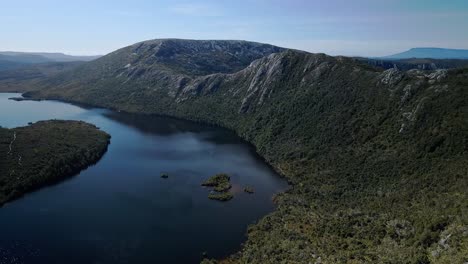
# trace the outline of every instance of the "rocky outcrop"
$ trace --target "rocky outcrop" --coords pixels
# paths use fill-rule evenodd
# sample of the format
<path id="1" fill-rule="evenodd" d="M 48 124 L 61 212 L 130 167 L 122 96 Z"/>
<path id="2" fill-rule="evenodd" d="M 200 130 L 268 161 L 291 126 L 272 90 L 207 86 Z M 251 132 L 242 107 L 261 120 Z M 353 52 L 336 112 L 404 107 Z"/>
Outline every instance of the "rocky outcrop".
<path id="1" fill-rule="evenodd" d="M 426 76 L 429 80 L 430 85 L 431 84 L 435 84 L 433 83 L 439 82 L 446 78 L 447 78 L 447 70 L 437 70 L 431 73 L 426 75 Z"/>
<path id="2" fill-rule="evenodd" d="M 283 74 L 283 67 L 285 62 L 284 60 L 286 53 L 281 53 L 277 54 L 273 54 L 263 59 L 255 61 L 245 70 L 238 74 L 241 75 L 251 75 L 250 82 L 247 91 L 247 95 L 243 99 L 239 112 L 242 113 L 248 112 L 251 105 L 255 103 L 261 105 L 265 99 L 271 93 L 271 89 L 275 82 L 279 80 Z"/>
<path id="3" fill-rule="evenodd" d="M 165 69 L 192 76 L 199 76 L 217 73 L 232 73 L 240 70 L 246 67 L 253 61 L 273 53 L 282 51 L 283 49 L 275 46 L 253 42 L 241 41 L 219 40 L 193 40 L 171 39 L 159 39 L 138 43 L 114 52 L 113 56 L 121 56 L 125 61 L 122 65 L 132 65 L 124 68 L 128 70 L 139 68 L 145 68 L 151 71 Z"/>
<path id="4" fill-rule="evenodd" d="M 380 82 L 383 84 L 387 85 L 392 86 L 396 85 L 399 81 L 401 81 L 404 75 L 403 73 L 396 68 L 392 68 L 387 70 L 382 73 Z"/>

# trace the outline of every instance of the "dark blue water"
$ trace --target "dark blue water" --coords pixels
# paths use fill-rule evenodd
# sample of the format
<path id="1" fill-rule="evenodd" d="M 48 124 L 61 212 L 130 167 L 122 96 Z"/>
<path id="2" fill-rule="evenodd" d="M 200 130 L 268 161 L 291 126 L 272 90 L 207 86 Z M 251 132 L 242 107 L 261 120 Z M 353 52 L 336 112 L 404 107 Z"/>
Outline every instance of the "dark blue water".
<path id="1" fill-rule="evenodd" d="M 60 183 L 29 194 L 0 208 L 0 263 L 199 263 L 202 252 L 206 252 L 212 257 L 225 257 L 239 249 L 244 239 L 247 226 L 273 210 L 272 196 L 288 187 L 255 153 L 252 149 L 232 133 L 226 130 L 168 118 L 141 116 L 118 113 L 102 109 L 89 109 L 65 103 L 50 101 L 35 102 L 29 101 L 16 102 L 7 99 L 19 94 L 0 94 L 0 126 L 7 127 L 25 126 L 29 122 L 50 119 L 82 120 L 96 125 L 113 136 L 109 150 L 97 164 Z M 208 177 L 219 172 L 230 173 L 235 199 L 224 203 L 207 199 L 209 190 L 200 186 L 201 182 Z M 250 195 L 242 192 L 245 185 L 254 186 L 255 194 Z M 160 178 L 162 172 L 169 174 L 168 180 Z"/>

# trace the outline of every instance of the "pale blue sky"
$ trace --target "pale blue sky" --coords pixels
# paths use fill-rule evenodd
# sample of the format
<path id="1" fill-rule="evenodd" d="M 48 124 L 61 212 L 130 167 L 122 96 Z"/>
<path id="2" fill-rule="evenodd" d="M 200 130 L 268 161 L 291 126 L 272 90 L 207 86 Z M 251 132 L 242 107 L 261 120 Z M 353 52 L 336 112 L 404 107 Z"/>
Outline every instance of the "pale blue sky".
<path id="1" fill-rule="evenodd" d="M 468 48 L 468 0 L 329 0 L 325 1 L 313 0 L 207 0 L 203 1 L 135 0 L 86 0 L 76 1 L 54 0 L 0 0 L 0 50 L 62 52 L 79 55 L 105 54 L 121 47 L 144 40 L 156 38 L 225 39 L 241 39 L 268 43 L 315 52 L 322 52 L 334 55 L 353 55 L 374 56 L 387 55 L 415 47 Z"/>

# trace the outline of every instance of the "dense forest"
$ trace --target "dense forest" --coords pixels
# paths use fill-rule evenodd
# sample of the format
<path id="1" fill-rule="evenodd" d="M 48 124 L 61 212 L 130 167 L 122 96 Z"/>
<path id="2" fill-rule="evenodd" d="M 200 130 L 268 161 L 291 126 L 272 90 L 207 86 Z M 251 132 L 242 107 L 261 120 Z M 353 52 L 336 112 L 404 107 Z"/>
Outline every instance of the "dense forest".
<path id="1" fill-rule="evenodd" d="M 241 251 L 222 262 L 233 263 L 466 263 L 468 258 L 468 69 L 428 71 L 415 70 L 403 71 L 393 68 L 385 71 L 354 59 L 288 50 L 265 55 L 238 72 L 199 74 L 212 67 L 184 56 L 185 63 L 199 67 L 196 73 L 180 69 L 180 63 L 171 68 L 171 61 L 153 55 L 169 56 L 178 52 L 179 44 L 174 49 L 149 42 L 128 47 L 67 72 L 42 81 L 37 90 L 27 93 L 29 97 L 58 99 L 91 104 L 129 112 L 166 115 L 219 125 L 233 130 L 256 147 L 257 151 L 280 173 L 286 177 L 293 188 L 275 197 L 278 209 L 247 229 L 248 238 Z"/>
<path id="2" fill-rule="evenodd" d="M 106 150 L 110 140 L 110 136 L 93 125 L 76 121 L 62 121 L 54 120 L 38 122 L 25 127 L 20 127 L 12 129 L 0 128 L 0 205 L 19 197 L 27 192 L 34 190 L 44 185 L 54 183 L 74 174 L 99 160 Z"/>

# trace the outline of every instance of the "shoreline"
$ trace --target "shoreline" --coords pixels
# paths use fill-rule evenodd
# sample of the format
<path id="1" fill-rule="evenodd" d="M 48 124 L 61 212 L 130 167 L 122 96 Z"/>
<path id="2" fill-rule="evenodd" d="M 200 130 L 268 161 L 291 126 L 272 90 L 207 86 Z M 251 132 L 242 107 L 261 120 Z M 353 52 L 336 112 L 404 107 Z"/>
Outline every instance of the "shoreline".
<path id="1" fill-rule="evenodd" d="M 223 129 L 227 130 L 233 133 L 238 137 L 253 150 L 260 159 L 279 175 L 282 179 L 286 180 L 289 186 L 295 186 L 291 180 L 281 169 L 276 167 L 261 154 L 256 146 L 232 128 L 221 125 L 217 123 L 207 121 L 199 119 L 195 119 L 185 118 L 178 116 L 166 114 L 155 113 L 151 113 L 133 112 L 120 109 L 87 103 L 59 98 L 34 98 L 24 94 L 29 93 L 27 92 L 23 93 L 19 92 L 12 92 L 15 93 L 19 93 L 26 99 L 22 101 L 53 101 L 70 104 L 80 107 L 87 108 L 91 108 L 107 110 L 112 111 L 118 113 L 122 113 L 132 115 L 155 117 L 170 118 L 176 120 L 186 121 L 207 126 Z M 286 190 L 280 193 L 286 192 Z M 8 93 L 6 92 L 0 92 L 3 93 Z"/>
<path id="2" fill-rule="evenodd" d="M 16 137 L 12 148 L 7 154 L 2 169 L 10 172 L 8 177 L 3 177 L 2 181 L 6 181 L 6 185 L 10 186 L 9 189 L 4 189 L 0 194 L 0 208 L 6 204 L 18 199 L 29 193 L 45 187 L 54 185 L 77 175 L 82 171 L 95 164 L 100 161 L 107 151 L 110 143 L 111 136 L 93 125 L 80 121 L 45 120 L 47 121 L 40 121 L 30 125 L 12 128 L 1 128 L 0 135 L 7 134 L 12 131 Z M 66 149 L 67 153 L 64 157 L 71 161 L 62 164 L 56 161 L 59 157 L 55 157 L 54 149 L 41 151 L 41 155 L 29 152 L 32 149 L 36 150 L 41 142 L 46 142 L 52 146 L 60 146 L 61 142 L 56 141 L 43 137 L 38 137 L 38 133 L 48 133 L 53 136 L 53 128 L 70 129 L 69 134 L 73 134 L 77 137 L 87 136 L 92 138 L 92 143 L 83 143 L 84 147 L 78 143 Z M 40 172 L 42 176 L 38 176 L 38 172 L 31 171 L 31 166 L 34 168 L 38 166 L 43 168 Z M 47 158 L 55 161 L 52 163 L 42 164 L 40 159 Z M 18 157 L 23 161 L 17 164 L 12 162 Z M 36 145 L 24 144 L 30 142 L 37 142 Z M 24 140 L 23 135 L 30 136 Z M 94 152 L 88 150 L 93 148 Z M 16 180 L 11 178 L 16 176 Z"/>
<path id="3" fill-rule="evenodd" d="M 20 93 L 27 101 L 28 99 L 35 100 L 46 100 L 72 104 L 81 107 L 85 107 L 109 110 L 118 113 L 123 113 L 133 115 L 162 117 L 191 122 L 195 123 L 228 130 L 233 133 L 242 140 L 243 143 L 247 144 L 256 155 L 259 158 L 283 180 L 285 180 L 288 187 L 286 189 L 275 194 L 271 197 L 274 207 L 273 211 L 263 216 L 254 223 L 251 224 L 255 225 L 272 214 L 278 211 L 278 206 L 277 197 L 293 190 L 295 186 L 290 176 L 289 178 L 283 171 L 268 160 L 260 153 L 255 145 L 233 129 L 228 127 L 223 126 L 217 123 L 213 123 L 198 119 L 198 120 L 165 114 L 131 112 L 119 109 L 75 101 L 58 98 L 35 98 L 28 96 L 27 93 Z M 245 231 L 246 239 L 243 244 L 240 244 L 238 249 L 219 261 L 228 260 L 240 253 L 248 239 L 248 233 L 249 227 L 247 227 Z"/>

